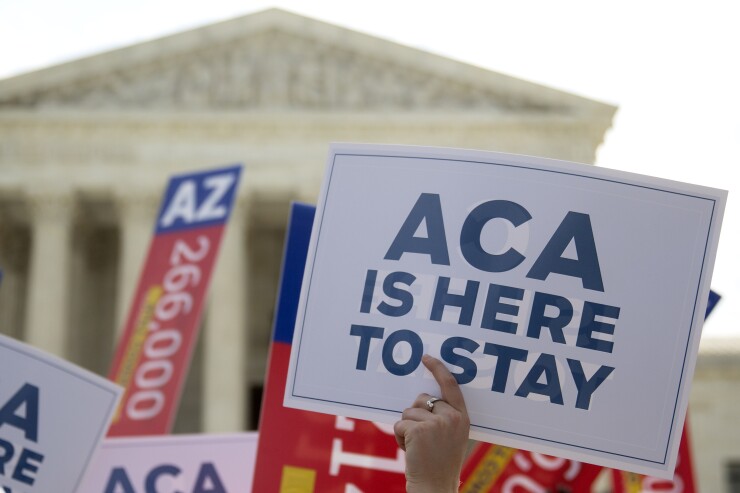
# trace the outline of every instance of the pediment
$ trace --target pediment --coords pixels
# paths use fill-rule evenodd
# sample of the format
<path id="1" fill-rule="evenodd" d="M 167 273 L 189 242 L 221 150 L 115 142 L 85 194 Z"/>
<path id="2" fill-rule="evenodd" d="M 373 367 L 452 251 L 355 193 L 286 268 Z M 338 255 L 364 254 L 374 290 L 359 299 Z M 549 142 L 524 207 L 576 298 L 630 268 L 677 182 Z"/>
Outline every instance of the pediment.
<path id="1" fill-rule="evenodd" d="M 59 107 L 85 110 L 108 109 L 160 110 L 164 109 L 238 111 L 248 110 L 371 111 L 450 111 L 520 113 L 601 114 L 611 119 L 614 107 L 493 72 L 277 9 L 272 9 L 231 20 L 0 81 L 0 110 Z"/>

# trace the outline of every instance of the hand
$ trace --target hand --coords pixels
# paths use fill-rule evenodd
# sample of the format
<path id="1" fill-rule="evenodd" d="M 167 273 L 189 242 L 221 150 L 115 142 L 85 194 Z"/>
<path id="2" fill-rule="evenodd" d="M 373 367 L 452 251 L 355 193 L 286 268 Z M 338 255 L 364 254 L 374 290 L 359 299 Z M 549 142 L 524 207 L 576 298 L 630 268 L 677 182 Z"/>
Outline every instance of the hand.
<path id="1" fill-rule="evenodd" d="M 406 451 L 406 488 L 408 493 L 449 493 L 458 492 L 460 474 L 466 452 L 470 423 L 462 393 L 454 377 L 440 360 L 425 354 L 422 361 L 431 372 L 439 385 L 441 400 L 436 401 L 430 411 L 426 403 L 433 396 L 426 394 L 420 394 L 411 407 L 403 411 L 402 419 L 395 424 L 394 428 L 396 439 L 400 448 Z"/>

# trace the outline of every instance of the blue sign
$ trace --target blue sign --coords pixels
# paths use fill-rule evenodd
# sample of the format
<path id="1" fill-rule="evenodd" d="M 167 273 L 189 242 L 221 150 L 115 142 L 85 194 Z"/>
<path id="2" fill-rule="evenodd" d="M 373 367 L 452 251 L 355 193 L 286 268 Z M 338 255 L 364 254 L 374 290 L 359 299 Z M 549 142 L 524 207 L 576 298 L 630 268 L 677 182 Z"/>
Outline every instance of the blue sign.
<path id="1" fill-rule="evenodd" d="M 708 300 L 705 317 L 706 319 L 712 311 L 720 300 L 721 296 L 717 293 L 711 290 L 710 289 Z"/>
<path id="2" fill-rule="evenodd" d="M 230 214 L 242 168 L 241 164 L 229 167 L 201 172 L 174 176 L 169 183 L 157 218 L 156 229 L 156 234 L 192 228 L 225 224 Z"/>

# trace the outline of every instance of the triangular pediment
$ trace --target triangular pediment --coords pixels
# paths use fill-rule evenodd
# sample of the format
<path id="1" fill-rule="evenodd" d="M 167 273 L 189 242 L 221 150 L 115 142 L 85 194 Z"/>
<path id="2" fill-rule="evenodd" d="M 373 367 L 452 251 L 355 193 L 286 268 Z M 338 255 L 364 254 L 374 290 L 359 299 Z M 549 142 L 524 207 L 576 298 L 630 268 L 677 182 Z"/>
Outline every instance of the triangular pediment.
<path id="1" fill-rule="evenodd" d="M 0 109 L 21 109 L 58 107 L 88 110 L 103 109 L 254 110 L 419 111 L 452 111 L 518 113 L 600 114 L 611 118 L 615 108 L 604 104 L 479 68 L 353 31 L 277 9 L 257 13 L 0 81 Z"/>

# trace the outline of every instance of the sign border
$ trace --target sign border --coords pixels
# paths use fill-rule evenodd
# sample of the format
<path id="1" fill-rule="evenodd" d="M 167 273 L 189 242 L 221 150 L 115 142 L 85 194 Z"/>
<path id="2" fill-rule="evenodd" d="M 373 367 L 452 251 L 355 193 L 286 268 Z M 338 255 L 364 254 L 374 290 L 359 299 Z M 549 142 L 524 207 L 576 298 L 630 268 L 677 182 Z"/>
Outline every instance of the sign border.
<path id="1" fill-rule="evenodd" d="M 123 395 L 123 388 L 115 383 L 81 367 L 73 366 L 73 364 L 50 353 L 45 353 L 39 349 L 16 340 L 8 336 L 0 336 L 0 346 L 7 348 L 12 351 L 24 355 L 53 368 L 61 371 L 77 379 L 101 389 L 113 395 L 113 399 L 109 405 L 103 425 L 98 431 L 95 441 L 95 446 L 90 450 L 84 466 L 75 482 L 74 491 L 79 487 L 90 464 L 94 455 L 102 444 L 111 422 L 114 413 Z"/>
<path id="2" fill-rule="evenodd" d="M 711 243 L 714 230 L 721 227 L 723 208 L 717 210 L 719 196 L 711 197 L 725 191 L 695 185 L 691 187 L 707 190 L 707 196 L 697 195 L 681 189 L 688 184 L 604 168 L 597 169 L 624 176 L 621 180 L 614 176 L 598 176 L 594 173 L 578 173 L 575 167 L 578 163 L 519 155 L 510 155 L 496 152 L 415 146 L 344 144 L 331 144 L 325 183 L 319 198 L 318 208 L 322 214 L 316 214 L 309 252 L 311 267 L 304 272 L 303 288 L 299 310 L 300 321 L 295 324 L 300 333 L 295 349 L 295 369 L 299 365 L 306 311 L 305 301 L 309 296 L 318 246 L 334 170 L 339 165 L 336 158 L 343 157 L 391 158 L 477 164 L 517 168 L 589 179 L 629 186 L 711 202 L 711 212 L 708 224 L 698 283 L 694 291 L 694 305 L 683 352 L 680 376 L 675 389 L 676 393 L 668 435 L 662 461 L 623 454 L 491 427 L 471 424 L 471 432 L 476 429 L 493 431 L 505 435 L 533 439 L 545 446 L 549 443 L 568 447 L 578 454 L 600 453 L 605 457 L 633 459 L 643 464 L 667 465 L 677 425 L 682 425 L 680 408 L 685 407 L 682 398 L 689 391 L 684 381 L 689 361 L 689 349 L 696 344 L 697 332 L 700 338 L 701 326 L 697 327 L 696 316 L 698 312 L 706 310 L 707 296 L 701 296 L 703 286 L 709 291 L 710 277 L 704 278 L 706 268 L 713 266 L 713 259 L 706 259 L 711 249 Z M 289 372 L 290 397 L 331 404 L 336 404 L 362 410 L 401 413 L 402 409 L 388 409 L 299 395 L 295 389 L 295 375 Z M 667 187 L 632 182 L 627 178 L 632 175 L 642 179 L 646 178 L 665 183 Z M 560 170 L 544 167 L 544 163 L 566 166 Z M 480 156 L 485 153 L 490 156 L 490 160 L 485 160 Z M 460 157 L 466 153 L 471 157 Z M 428 155 L 436 151 L 437 155 Z"/>

